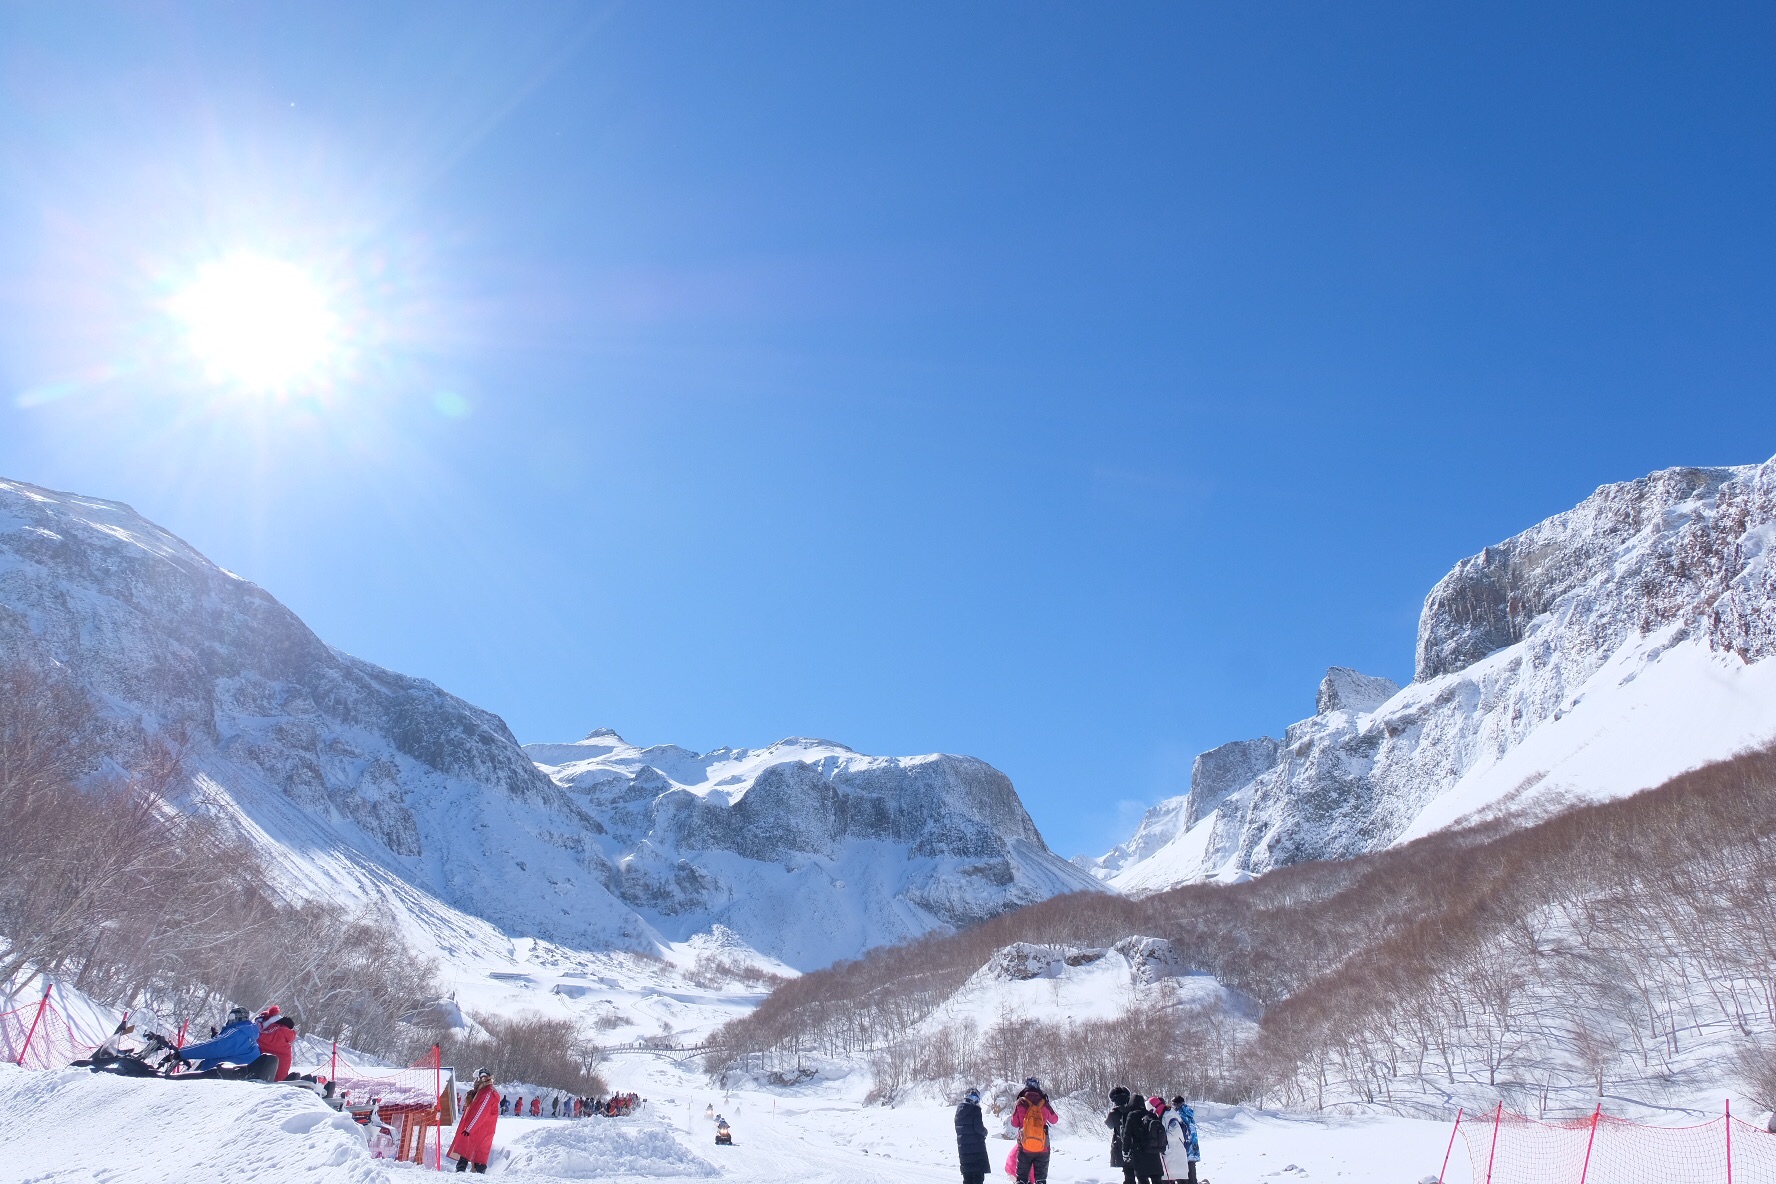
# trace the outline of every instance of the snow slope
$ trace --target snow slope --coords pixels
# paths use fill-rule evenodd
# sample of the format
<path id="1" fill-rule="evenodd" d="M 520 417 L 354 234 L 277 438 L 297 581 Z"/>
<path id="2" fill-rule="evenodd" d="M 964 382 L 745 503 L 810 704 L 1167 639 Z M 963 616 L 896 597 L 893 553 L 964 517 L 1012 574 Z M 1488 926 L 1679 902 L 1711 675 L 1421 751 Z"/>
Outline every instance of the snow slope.
<path id="1" fill-rule="evenodd" d="M 1086 867 L 1120 892 L 1148 892 L 1204 878 L 1233 879 L 1304 860 L 1346 857 L 1414 838 L 1481 811 L 1532 820 L 1571 803 L 1620 796 L 1657 785 L 1674 774 L 1776 739 L 1776 572 L 1769 559 L 1776 532 L 1776 461 L 1741 468 L 1675 469 L 1600 489 L 1580 505 L 1458 564 L 1428 595 L 1419 625 L 1416 678 L 1405 688 L 1335 667 L 1322 684 L 1314 716 L 1289 726 L 1280 742 L 1264 739 L 1216 749 L 1275 754 L 1236 789 L 1197 768 L 1190 793 L 1153 808 L 1132 840 Z"/>
<path id="2" fill-rule="evenodd" d="M 747 959 L 807 969 L 877 944 L 967 922 L 1095 882 L 1048 851 L 1006 777 L 968 757 L 870 758 L 824 742 L 790 741 L 761 750 L 694 754 L 670 746 L 636 750 L 613 738 L 537 749 L 555 777 L 540 771 L 499 718 L 422 681 L 376 667 L 328 646 L 267 592 L 215 566 L 185 543 L 122 505 L 0 480 L 0 661 L 31 661 L 66 672 L 103 707 L 91 748 L 121 766 L 157 739 L 182 744 L 193 779 L 183 805 L 230 818 L 299 894 L 389 905 L 425 952 L 470 965 L 510 958 L 511 934 L 579 950 L 666 954 L 700 937 Z"/>

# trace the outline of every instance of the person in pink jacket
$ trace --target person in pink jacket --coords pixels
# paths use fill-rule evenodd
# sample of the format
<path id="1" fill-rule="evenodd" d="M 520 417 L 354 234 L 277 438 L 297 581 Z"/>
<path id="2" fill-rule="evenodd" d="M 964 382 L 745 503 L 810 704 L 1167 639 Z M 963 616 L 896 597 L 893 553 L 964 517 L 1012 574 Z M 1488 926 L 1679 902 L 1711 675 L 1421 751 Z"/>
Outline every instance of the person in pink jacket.
<path id="1" fill-rule="evenodd" d="M 1017 1138 L 1017 1166 L 1016 1177 L 1019 1182 L 1032 1181 L 1036 1184 L 1046 1184 L 1050 1157 L 1049 1127 L 1057 1123 L 1059 1119 L 1036 1078 L 1028 1078 L 1010 1118 Z"/>

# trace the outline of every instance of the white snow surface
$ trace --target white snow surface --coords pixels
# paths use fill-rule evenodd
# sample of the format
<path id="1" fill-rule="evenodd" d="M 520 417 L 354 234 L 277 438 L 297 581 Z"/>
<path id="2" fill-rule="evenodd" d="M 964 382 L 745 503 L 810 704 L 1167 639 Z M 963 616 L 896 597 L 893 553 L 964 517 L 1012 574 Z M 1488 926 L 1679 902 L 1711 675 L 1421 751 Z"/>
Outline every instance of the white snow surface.
<path id="1" fill-rule="evenodd" d="M 654 1058 L 628 1057 L 616 1066 L 614 1085 L 650 1098 L 640 1115 L 619 1119 L 500 1119 L 488 1176 L 526 1184 L 593 1179 L 616 1181 L 725 1180 L 737 1184 L 954 1184 L 956 1177 L 952 1104 L 932 1097 L 893 1108 L 863 1106 L 856 1096 L 862 1084 L 847 1078 L 787 1093 L 712 1089 L 696 1074 Z M 254 1083 L 140 1081 L 73 1069 L 39 1073 L 0 1065 L 0 1160 L 21 1184 L 268 1184 L 297 1178 L 322 1184 L 374 1184 L 436 1177 L 413 1166 L 371 1159 L 356 1126 L 303 1089 Z M 1391 1118 L 1303 1118 L 1207 1106 L 1200 1108 L 1205 1176 L 1227 1184 L 1255 1184 L 1312 1177 L 1355 1184 L 1398 1184 L 1437 1172 L 1450 1131 L 1447 1123 Z M 1106 1139 L 1089 1106 L 1063 1105 L 1070 1120 L 1056 1131 L 1050 1178 L 1058 1184 L 1116 1184 L 1121 1170 L 1109 1168 Z M 732 1123 L 736 1145 L 716 1148 L 704 1108 L 712 1106 Z M 989 1152 L 1001 1160 L 1011 1145 L 989 1115 Z M 1467 1166 L 1458 1146 L 1448 1184 L 1469 1184 Z"/>
<path id="2" fill-rule="evenodd" d="M 1404 687 L 1335 667 L 1321 685 L 1314 716 L 1289 726 L 1282 740 L 1241 741 L 1204 754 L 1193 771 L 1191 791 L 1152 808 L 1130 841 L 1083 866 L 1117 891 L 1141 894 L 1203 879 L 1235 880 L 1298 861 L 1348 857 L 1425 835 L 1478 814 L 1528 823 L 1575 804 L 1607 800 L 1656 786 L 1677 774 L 1776 740 L 1776 568 L 1769 560 L 1776 529 L 1776 461 L 1741 468 L 1673 469 L 1599 490 L 1579 506 L 1461 562 L 1428 594 L 1419 627 L 1416 680 Z M 1272 754 L 1237 785 L 1229 784 L 1230 755 Z"/>

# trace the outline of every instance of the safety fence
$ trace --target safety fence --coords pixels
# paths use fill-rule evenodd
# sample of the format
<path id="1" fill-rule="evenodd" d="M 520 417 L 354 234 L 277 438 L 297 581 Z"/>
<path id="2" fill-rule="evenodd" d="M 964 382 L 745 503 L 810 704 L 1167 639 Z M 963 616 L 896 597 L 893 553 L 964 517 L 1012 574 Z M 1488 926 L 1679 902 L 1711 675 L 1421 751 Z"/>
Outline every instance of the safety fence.
<path id="1" fill-rule="evenodd" d="M 40 998 L 0 1013 L 0 1059 L 7 1063 L 37 1069 L 60 1068 L 93 1051 L 101 1040 L 85 1041 L 70 1017 L 56 1005 L 53 995 L 54 985 L 47 982 Z"/>
<path id="2" fill-rule="evenodd" d="M 322 1067 L 346 1108 L 372 1128 L 371 1148 L 373 1155 L 442 1168 L 445 1127 L 456 1124 L 456 1107 L 454 1070 L 441 1064 L 441 1049 L 435 1044 L 426 1056 L 407 1067 L 356 1066 L 340 1056 L 335 1043 L 328 1065 Z"/>
<path id="3" fill-rule="evenodd" d="M 1451 1151 L 1457 1134 L 1461 1135 L 1470 1160 L 1473 1184 L 1776 1184 L 1776 1134 L 1732 1116 L 1729 1103 L 1718 1118 L 1696 1124 L 1672 1126 L 1642 1124 L 1602 1114 L 1600 1107 L 1590 1117 L 1564 1121 L 1540 1120 L 1504 1112 L 1501 1106 L 1488 1114 L 1459 1114 L 1450 1138 Z"/>

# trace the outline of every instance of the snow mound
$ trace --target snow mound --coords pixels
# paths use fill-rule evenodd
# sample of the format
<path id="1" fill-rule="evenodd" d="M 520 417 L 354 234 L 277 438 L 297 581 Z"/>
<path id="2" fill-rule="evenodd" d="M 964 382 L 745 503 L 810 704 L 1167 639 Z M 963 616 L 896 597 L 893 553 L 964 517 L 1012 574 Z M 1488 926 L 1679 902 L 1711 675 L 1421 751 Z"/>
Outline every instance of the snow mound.
<path id="1" fill-rule="evenodd" d="M 521 1137 L 510 1146 L 500 1171 L 564 1179 L 590 1179 L 612 1177 L 710 1177 L 718 1174 L 714 1167 L 690 1151 L 663 1125 L 633 1126 L 631 1120 L 592 1119 L 552 1125 Z"/>
<path id="2" fill-rule="evenodd" d="M 264 1184 L 298 1178 L 316 1184 L 384 1184 L 390 1177 L 381 1164 L 371 1160 L 358 1126 L 347 1116 L 334 1113 L 314 1093 L 295 1087 L 221 1081 L 179 1082 L 126 1078 L 76 1069 L 37 1072 L 0 1064 L 0 1142 L 8 1169 L 28 1180 L 102 1180 L 109 1184 L 162 1184 L 171 1178 L 212 1184 Z"/>

